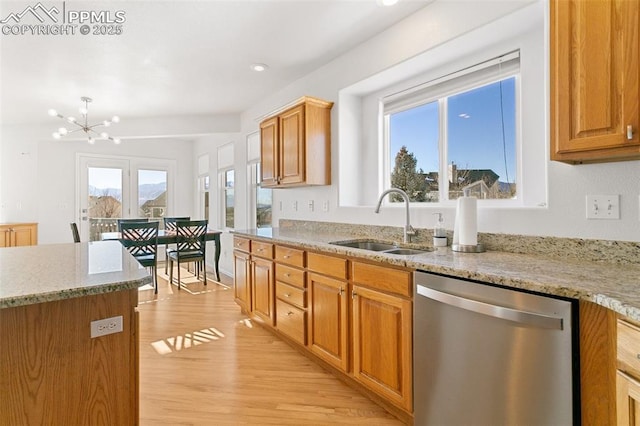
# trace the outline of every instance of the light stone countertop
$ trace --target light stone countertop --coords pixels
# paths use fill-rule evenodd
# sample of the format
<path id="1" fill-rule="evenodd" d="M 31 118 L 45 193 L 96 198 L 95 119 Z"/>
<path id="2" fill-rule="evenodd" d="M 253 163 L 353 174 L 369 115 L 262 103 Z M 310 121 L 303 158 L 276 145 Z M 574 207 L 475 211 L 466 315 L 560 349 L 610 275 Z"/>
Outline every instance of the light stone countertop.
<path id="1" fill-rule="evenodd" d="M 234 231 L 235 235 L 248 237 L 277 243 L 295 245 L 306 249 L 372 260 L 399 266 L 494 284 L 505 287 L 521 289 L 558 296 L 590 301 L 611 309 L 633 320 L 640 321 L 640 264 L 618 264 L 580 260 L 554 258 L 549 256 L 489 251 L 482 253 L 455 253 L 449 247 L 417 255 L 401 256 L 328 244 L 333 241 L 356 241 L 360 239 L 349 235 L 328 232 L 310 232 L 303 230 L 272 228 L 265 229 Z"/>
<path id="2" fill-rule="evenodd" d="M 0 249 L 0 309 L 123 290 L 136 288 L 152 282 L 151 276 L 122 246 L 119 241 L 100 241 L 100 242 L 41 245 Z"/>

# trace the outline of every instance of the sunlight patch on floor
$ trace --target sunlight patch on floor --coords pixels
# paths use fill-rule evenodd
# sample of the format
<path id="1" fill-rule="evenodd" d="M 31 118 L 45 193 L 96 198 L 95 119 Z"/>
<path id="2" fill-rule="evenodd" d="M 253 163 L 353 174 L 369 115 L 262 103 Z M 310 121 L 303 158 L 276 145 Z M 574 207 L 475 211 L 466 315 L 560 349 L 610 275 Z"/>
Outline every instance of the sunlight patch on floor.
<path id="1" fill-rule="evenodd" d="M 151 345 L 159 355 L 164 355 L 182 350 L 191 348 L 206 343 L 210 343 L 225 337 L 224 333 L 214 327 L 210 327 L 205 329 L 195 331 L 181 335 L 168 337 L 151 343 Z"/>

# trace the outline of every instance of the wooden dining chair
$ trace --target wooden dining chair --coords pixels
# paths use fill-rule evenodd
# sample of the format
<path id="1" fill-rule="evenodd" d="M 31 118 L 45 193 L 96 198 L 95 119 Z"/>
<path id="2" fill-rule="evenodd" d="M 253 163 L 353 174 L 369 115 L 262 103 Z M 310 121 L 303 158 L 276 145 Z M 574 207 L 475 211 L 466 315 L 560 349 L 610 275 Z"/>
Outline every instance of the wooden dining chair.
<path id="1" fill-rule="evenodd" d="M 122 219 L 117 219 L 118 228 L 118 232 L 121 232 L 121 224 L 128 223 L 132 223 L 149 222 L 149 218 L 120 218 Z"/>
<path id="2" fill-rule="evenodd" d="M 181 288 L 180 263 L 189 263 L 194 262 L 202 264 L 202 268 L 196 266 L 197 278 L 200 279 L 200 268 L 203 272 L 204 284 L 207 284 L 205 263 L 206 257 L 206 246 L 205 235 L 207 231 L 208 224 L 208 220 L 190 220 L 188 221 L 176 221 L 176 229 L 177 239 L 176 250 L 168 254 L 169 266 L 169 282 L 173 284 L 173 265 L 176 261 L 178 265 L 178 289 Z"/>
<path id="3" fill-rule="evenodd" d="M 187 221 L 191 219 L 190 217 L 164 217 L 164 224 L 165 232 L 174 233 L 176 232 L 176 223 L 178 220 L 183 221 Z M 175 245 L 171 245 L 167 243 L 165 246 L 165 254 L 166 258 L 165 263 L 165 275 L 169 274 L 168 273 L 168 266 L 169 262 L 168 260 L 168 256 L 170 252 L 175 251 Z"/>
<path id="4" fill-rule="evenodd" d="M 120 241 L 141 265 L 151 269 L 154 285 L 154 290 L 156 294 L 158 293 L 157 274 L 157 256 L 158 222 L 124 222 L 119 224 L 121 236 Z"/>
<path id="5" fill-rule="evenodd" d="M 72 232 L 72 235 L 74 243 L 80 243 L 80 238 L 78 228 L 76 223 L 74 222 L 69 224 Z"/>

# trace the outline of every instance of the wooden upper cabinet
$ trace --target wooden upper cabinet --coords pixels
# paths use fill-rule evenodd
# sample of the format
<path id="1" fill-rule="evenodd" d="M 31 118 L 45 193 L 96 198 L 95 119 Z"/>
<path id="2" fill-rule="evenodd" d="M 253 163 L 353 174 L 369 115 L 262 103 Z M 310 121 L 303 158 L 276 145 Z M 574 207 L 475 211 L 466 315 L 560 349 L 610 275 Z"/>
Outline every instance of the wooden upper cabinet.
<path id="1" fill-rule="evenodd" d="M 639 40 L 640 28 L 639 24 L 640 6 L 639 1 L 617 0 L 582 1 L 578 0 L 551 0 L 550 6 L 551 116 L 551 159 L 571 163 L 610 161 L 640 158 L 640 120 L 639 101 L 640 95 Z"/>
<path id="2" fill-rule="evenodd" d="M 277 167 L 278 145 L 278 117 L 273 117 L 262 122 L 260 126 L 261 140 L 261 178 L 263 186 L 272 186 L 277 185 L 278 173 Z"/>
<path id="3" fill-rule="evenodd" d="M 261 132 L 261 177 L 262 185 L 266 187 L 281 187 L 311 185 L 329 185 L 331 173 L 330 134 L 331 134 L 330 113 L 333 103 L 310 97 L 303 97 L 286 109 L 262 121 L 260 126 Z"/>

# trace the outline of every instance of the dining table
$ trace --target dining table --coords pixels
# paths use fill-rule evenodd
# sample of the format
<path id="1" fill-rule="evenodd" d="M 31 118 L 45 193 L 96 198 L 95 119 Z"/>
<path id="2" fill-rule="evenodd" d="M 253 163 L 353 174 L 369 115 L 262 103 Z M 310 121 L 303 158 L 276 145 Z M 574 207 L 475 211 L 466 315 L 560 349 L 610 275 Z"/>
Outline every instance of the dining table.
<path id="1" fill-rule="evenodd" d="M 219 261 L 221 253 L 220 236 L 222 231 L 212 229 L 208 229 L 204 235 L 205 241 L 213 241 L 215 247 L 214 266 L 216 278 L 220 282 L 219 267 Z M 168 231 L 163 229 L 158 231 L 158 244 L 174 244 L 178 242 L 178 237 L 176 231 Z M 105 232 L 100 234 L 103 241 L 110 240 L 120 240 L 121 236 L 120 232 Z"/>

